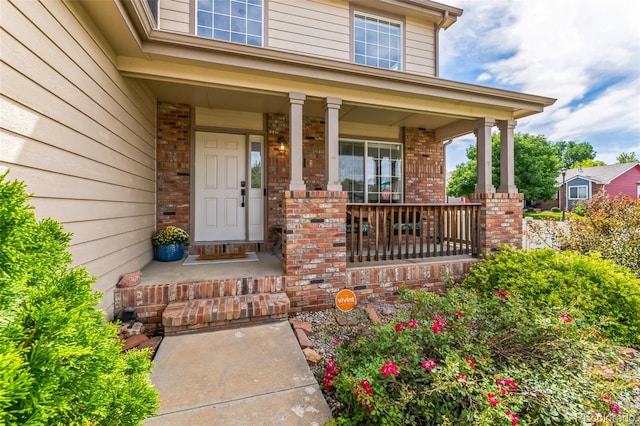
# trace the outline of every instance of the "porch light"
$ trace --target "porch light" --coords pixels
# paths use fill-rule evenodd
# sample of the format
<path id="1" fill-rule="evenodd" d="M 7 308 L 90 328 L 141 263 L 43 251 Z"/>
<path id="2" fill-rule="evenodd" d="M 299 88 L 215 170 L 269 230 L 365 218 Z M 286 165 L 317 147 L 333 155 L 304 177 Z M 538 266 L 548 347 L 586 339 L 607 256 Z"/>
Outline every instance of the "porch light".
<path id="1" fill-rule="evenodd" d="M 279 143 L 278 151 L 282 154 L 284 154 L 286 149 L 287 141 L 285 137 L 284 136 L 280 136 L 278 139 L 278 145 Z"/>

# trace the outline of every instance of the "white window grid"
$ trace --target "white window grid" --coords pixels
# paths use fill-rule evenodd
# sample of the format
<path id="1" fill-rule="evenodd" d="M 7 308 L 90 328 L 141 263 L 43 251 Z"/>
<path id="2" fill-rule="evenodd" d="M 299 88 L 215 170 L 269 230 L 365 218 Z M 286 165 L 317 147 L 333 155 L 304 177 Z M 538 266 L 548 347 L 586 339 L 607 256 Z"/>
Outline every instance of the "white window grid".
<path id="1" fill-rule="evenodd" d="M 354 17 L 354 63 L 361 64 L 387 69 L 401 71 L 402 69 L 402 22 L 376 16 L 359 12 L 355 12 Z"/>
<path id="2" fill-rule="evenodd" d="M 263 0 L 198 0 L 196 8 L 196 31 L 198 36 L 256 46 L 262 46 L 264 29 L 263 20 Z"/>
<path id="3" fill-rule="evenodd" d="M 588 198 L 588 186 L 586 185 L 578 185 L 574 186 L 570 186 L 569 189 L 569 199 L 584 199 Z"/>

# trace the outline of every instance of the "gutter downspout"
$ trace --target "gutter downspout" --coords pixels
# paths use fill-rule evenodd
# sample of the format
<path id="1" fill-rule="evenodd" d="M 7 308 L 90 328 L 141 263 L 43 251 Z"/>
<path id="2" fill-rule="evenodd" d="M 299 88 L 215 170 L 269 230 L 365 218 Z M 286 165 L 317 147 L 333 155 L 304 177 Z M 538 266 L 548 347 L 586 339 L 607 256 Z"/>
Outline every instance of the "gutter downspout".
<path id="1" fill-rule="evenodd" d="M 437 25 L 435 29 L 435 77 L 439 77 L 439 49 L 440 51 L 439 42 L 439 33 L 449 16 L 449 12 L 445 11 L 441 20 Z"/>

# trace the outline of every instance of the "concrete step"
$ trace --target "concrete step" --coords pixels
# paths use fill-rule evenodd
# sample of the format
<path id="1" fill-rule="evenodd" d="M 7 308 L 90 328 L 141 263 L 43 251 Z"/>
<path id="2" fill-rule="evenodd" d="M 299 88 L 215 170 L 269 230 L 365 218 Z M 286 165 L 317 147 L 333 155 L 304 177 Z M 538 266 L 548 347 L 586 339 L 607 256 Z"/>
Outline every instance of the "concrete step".
<path id="1" fill-rule="evenodd" d="M 232 326 L 246 325 L 260 322 L 287 319 L 290 306 L 290 302 L 285 292 L 279 293 L 264 293 L 210 298 L 171 302 L 167 306 L 162 315 L 162 320 L 165 335 L 194 331 L 199 331 L 222 328 Z"/>

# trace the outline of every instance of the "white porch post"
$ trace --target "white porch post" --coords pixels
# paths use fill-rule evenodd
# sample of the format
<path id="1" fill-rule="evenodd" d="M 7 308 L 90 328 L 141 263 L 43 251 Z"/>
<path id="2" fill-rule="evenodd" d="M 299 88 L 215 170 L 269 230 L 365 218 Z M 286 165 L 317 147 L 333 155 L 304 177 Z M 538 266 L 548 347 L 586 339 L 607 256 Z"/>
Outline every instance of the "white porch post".
<path id="1" fill-rule="evenodd" d="M 486 117 L 477 120 L 475 133 L 477 140 L 477 184 L 476 193 L 495 193 L 495 188 L 492 183 L 492 170 L 491 141 L 491 128 L 496 124 L 493 118 Z"/>
<path id="2" fill-rule="evenodd" d="M 289 190 L 293 191 L 306 190 L 306 186 L 303 179 L 303 148 L 302 144 L 303 138 L 303 105 L 306 98 L 306 94 L 292 92 L 289 93 L 290 111 L 289 123 L 290 133 L 289 139 L 290 145 L 289 153 L 290 157 L 290 177 Z"/>
<path id="3" fill-rule="evenodd" d="M 515 185 L 515 180 L 514 175 L 515 171 L 514 166 L 514 129 L 517 123 L 515 120 L 504 120 L 497 123 L 500 133 L 500 187 L 498 188 L 498 192 L 503 193 L 518 193 L 518 189 Z"/>
<path id="4" fill-rule="evenodd" d="M 329 97 L 325 99 L 324 107 L 325 113 L 325 154 L 326 176 L 326 191 L 341 191 L 342 189 L 339 179 L 339 109 L 342 103 L 342 99 Z"/>

